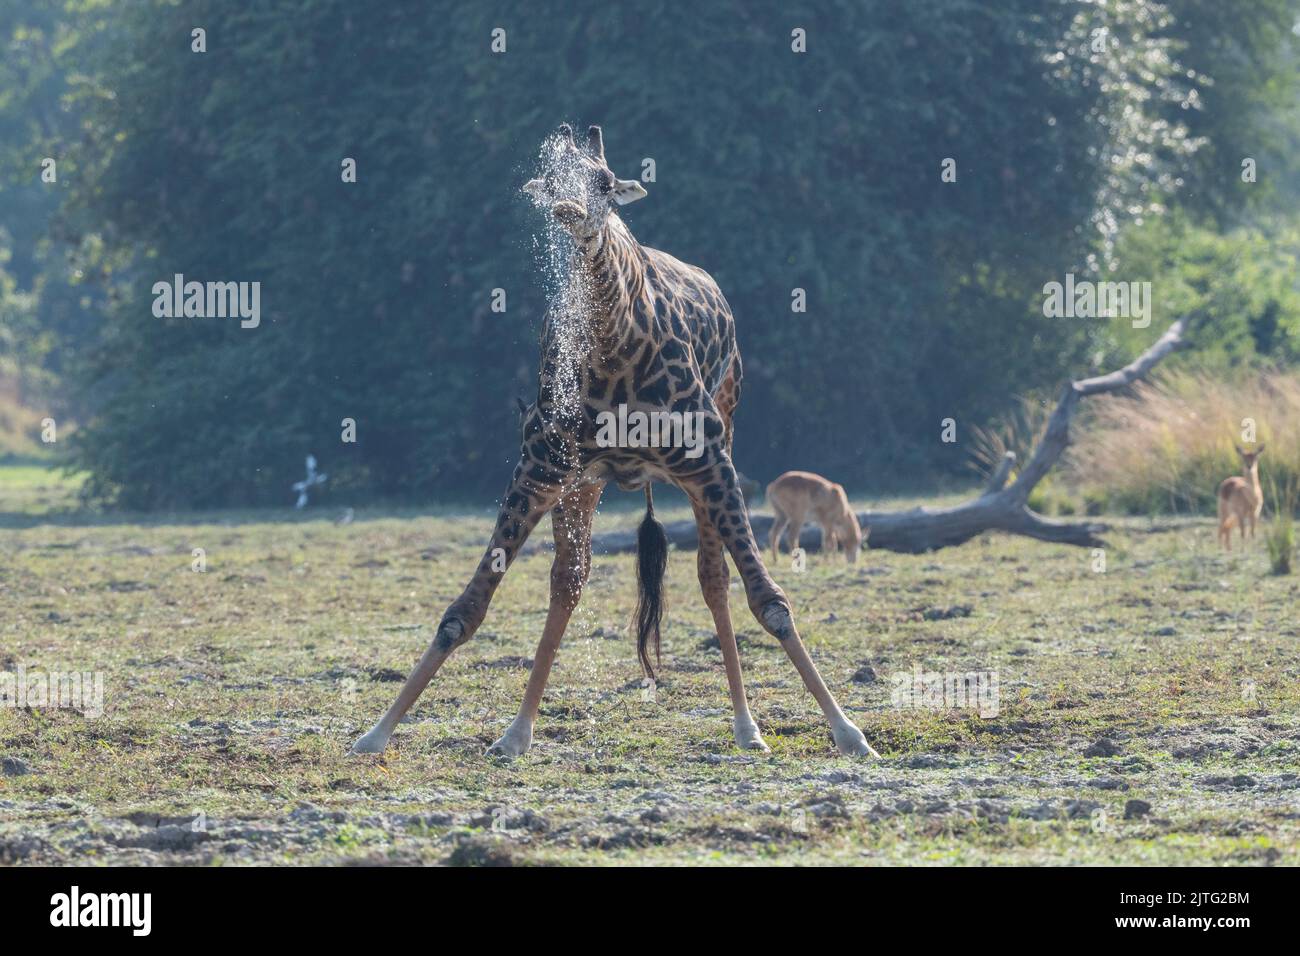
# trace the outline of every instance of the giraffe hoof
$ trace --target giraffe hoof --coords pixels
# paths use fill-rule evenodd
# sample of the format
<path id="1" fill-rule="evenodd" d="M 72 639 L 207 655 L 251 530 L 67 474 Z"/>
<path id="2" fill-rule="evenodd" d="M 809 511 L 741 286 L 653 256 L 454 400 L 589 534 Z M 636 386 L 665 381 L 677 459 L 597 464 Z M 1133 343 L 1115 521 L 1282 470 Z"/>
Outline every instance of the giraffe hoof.
<path id="1" fill-rule="evenodd" d="M 373 754 L 383 753 L 388 741 L 388 735 L 375 728 L 370 731 L 357 740 L 350 751 L 352 755 Z"/>
<path id="2" fill-rule="evenodd" d="M 871 747 L 860 730 L 852 724 L 846 724 L 832 729 L 832 734 L 835 745 L 841 754 L 850 756 L 879 758 L 879 754 Z"/>
<path id="3" fill-rule="evenodd" d="M 733 733 L 736 744 L 742 749 L 766 752 L 770 752 L 770 748 L 762 738 L 758 726 L 751 719 L 747 722 L 733 721 Z"/>
<path id="4" fill-rule="evenodd" d="M 512 723 L 505 733 L 487 749 L 484 756 L 496 756 L 510 758 L 521 756 L 529 750 L 532 740 L 532 727 L 528 724 L 521 726 L 516 723 Z"/>

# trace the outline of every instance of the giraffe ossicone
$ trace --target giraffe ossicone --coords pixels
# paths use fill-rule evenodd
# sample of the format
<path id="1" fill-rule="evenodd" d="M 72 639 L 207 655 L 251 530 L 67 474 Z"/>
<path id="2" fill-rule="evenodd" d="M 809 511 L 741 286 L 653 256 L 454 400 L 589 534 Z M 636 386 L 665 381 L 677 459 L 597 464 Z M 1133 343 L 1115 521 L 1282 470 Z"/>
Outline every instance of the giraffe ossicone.
<path id="1" fill-rule="evenodd" d="M 401 719 L 455 648 L 471 639 L 482 622 L 499 583 L 542 516 L 551 513 L 555 546 L 548 613 L 518 716 L 489 752 L 513 757 L 527 750 L 551 665 L 589 573 L 591 522 L 605 484 L 646 491 L 647 510 L 638 532 L 638 607 L 635 615 L 638 651 L 645 673 L 653 680 L 662 612 L 667 539 L 653 511 L 652 484 L 659 481 L 679 487 L 691 501 L 699 536 L 697 578 L 717 631 L 734 712 L 733 733 L 739 747 L 767 750 L 748 706 L 728 603 L 730 577 L 724 554 L 730 556 L 744 584 L 749 609 L 764 629 L 777 638 L 828 721 L 835 746 L 846 755 L 875 755 L 860 731 L 843 713 L 802 644 L 787 598 L 769 575 L 753 535 L 731 455 L 733 415 L 740 396 L 743 372 L 731 308 L 710 274 L 636 240 L 616 210 L 647 195 L 639 181 L 618 179 L 607 164 L 602 129 L 593 125 L 581 147 L 566 123 L 543 143 L 539 174 L 522 188 L 547 215 L 548 244 L 562 264 L 543 325 L 537 395 L 520 410 L 521 450 L 485 553 L 465 589 L 446 611 L 434 638 L 386 714 L 353 748 L 358 752 L 381 752 Z M 686 442 L 684 429 L 666 429 L 667 442 L 602 441 L 600 422 L 635 413 L 660 421 L 699 421 L 699 433 Z"/>

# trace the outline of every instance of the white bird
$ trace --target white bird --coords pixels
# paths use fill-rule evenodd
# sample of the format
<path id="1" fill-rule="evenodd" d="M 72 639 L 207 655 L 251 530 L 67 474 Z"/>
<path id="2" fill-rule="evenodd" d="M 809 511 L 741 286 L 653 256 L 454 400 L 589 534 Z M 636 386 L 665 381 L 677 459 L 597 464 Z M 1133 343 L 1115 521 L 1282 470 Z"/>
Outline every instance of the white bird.
<path id="1" fill-rule="evenodd" d="M 314 485 L 323 484 L 327 479 L 327 475 L 317 472 L 317 461 L 313 455 L 308 455 L 305 460 L 306 468 L 306 478 L 302 481 L 296 482 L 290 487 L 299 494 L 295 505 L 295 509 L 302 509 L 308 502 L 308 489 Z"/>

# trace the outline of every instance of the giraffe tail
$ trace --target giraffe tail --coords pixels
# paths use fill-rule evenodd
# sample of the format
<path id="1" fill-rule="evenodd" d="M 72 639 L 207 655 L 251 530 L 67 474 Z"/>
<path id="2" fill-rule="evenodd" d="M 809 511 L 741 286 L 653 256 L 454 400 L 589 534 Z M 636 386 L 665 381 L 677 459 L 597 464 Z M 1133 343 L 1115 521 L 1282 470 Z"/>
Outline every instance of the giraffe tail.
<path id="1" fill-rule="evenodd" d="M 668 541 L 665 529 L 654 513 L 651 486 L 648 482 L 645 489 L 647 509 L 638 531 L 637 550 L 638 603 L 636 613 L 637 641 L 638 656 L 646 675 L 652 679 L 656 676 L 649 654 L 650 645 L 653 640 L 655 663 L 660 659 L 660 626 L 663 608 L 663 588 L 668 552 Z"/>

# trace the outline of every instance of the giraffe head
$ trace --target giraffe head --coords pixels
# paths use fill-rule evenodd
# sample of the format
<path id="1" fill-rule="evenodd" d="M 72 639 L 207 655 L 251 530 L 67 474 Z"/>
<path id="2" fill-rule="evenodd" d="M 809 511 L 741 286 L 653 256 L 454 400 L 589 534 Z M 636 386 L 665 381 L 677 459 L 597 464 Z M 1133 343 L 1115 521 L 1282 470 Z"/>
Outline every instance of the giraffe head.
<path id="1" fill-rule="evenodd" d="M 606 164 L 601 129 L 597 126 L 590 126 L 585 147 L 576 144 L 571 126 L 563 123 L 543 147 L 543 175 L 525 184 L 523 188 L 540 207 L 548 208 L 557 221 L 577 239 L 588 239 L 599 234 L 614 206 L 625 205 L 644 197 L 647 193 L 638 181 L 618 179 Z"/>

